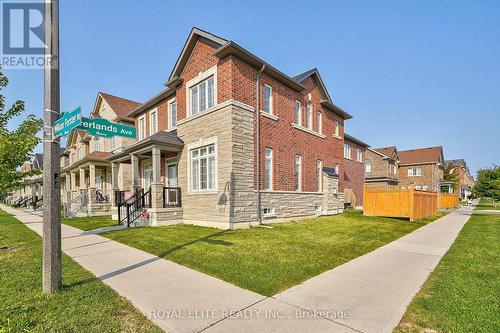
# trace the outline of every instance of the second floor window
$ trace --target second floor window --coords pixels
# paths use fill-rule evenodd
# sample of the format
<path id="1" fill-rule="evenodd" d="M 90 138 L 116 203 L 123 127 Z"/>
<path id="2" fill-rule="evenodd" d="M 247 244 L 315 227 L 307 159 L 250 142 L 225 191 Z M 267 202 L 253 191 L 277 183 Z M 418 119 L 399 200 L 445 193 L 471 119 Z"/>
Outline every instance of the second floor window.
<path id="1" fill-rule="evenodd" d="M 408 176 L 411 177 L 421 176 L 421 173 L 422 169 L 420 168 L 412 168 L 408 169 Z"/>
<path id="2" fill-rule="evenodd" d="M 337 138 L 338 137 L 340 136 L 339 123 L 338 121 L 335 121 L 335 125 L 334 134 Z"/>
<path id="3" fill-rule="evenodd" d="M 302 126 L 302 113 L 301 102 L 297 100 L 295 103 L 295 119 L 296 125 Z"/>
<path id="4" fill-rule="evenodd" d="M 371 172 L 372 170 L 372 164 L 371 160 L 367 159 L 365 159 L 365 172 Z"/>
<path id="5" fill-rule="evenodd" d="M 150 136 L 158 131 L 158 126 L 157 111 L 152 111 L 150 114 Z"/>
<path id="6" fill-rule="evenodd" d="M 268 85 L 265 85 L 264 88 L 264 112 L 271 114 L 273 113 L 272 106 L 272 87 Z"/>
<path id="7" fill-rule="evenodd" d="M 344 144 L 344 158 L 351 159 L 351 148 L 349 144 Z"/>
<path id="8" fill-rule="evenodd" d="M 191 104 L 191 115 L 195 115 L 205 110 L 214 106 L 214 80 L 213 75 L 207 79 L 190 88 Z"/>
<path id="9" fill-rule="evenodd" d="M 272 190 L 272 180 L 273 160 L 273 153 L 272 149 L 268 148 L 265 148 L 265 189 L 268 190 Z"/>
<path id="10" fill-rule="evenodd" d="M 323 130 L 322 125 L 322 113 L 318 111 L 317 114 L 317 129 L 318 133 L 322 134 Z"/>
<path id="11" fill-rule="evenodd" d="M 312 102 L 310 99 L 307 104 L 307 108 L 306 121 L 307 122 L 306 126 L 308 129 L 312 129 Z"/>
<path id="12" fill-rule="evenodd" d="M 359 148 L 357 148 L 356 151 L 356 161 L 361 162 L 363 161 L 363 157 L 362 150 Z"/>
<path id="13" fill-rule="evenodd" d="M 138 140 L 143 140 L 145 137 L 146 126 L 145 122 L 145 118 L 144 116 L 140 118 L 139 117 L 138 124 Z"/>
<path id="14" fill-rule="evenodd" d="M 116 147 L 116 137 L 114 136 L 110 138 L 110 149 L 111 151 L 115 149 Z"/>
<path id="15" fill-rule="evenodd" d="M 176 127 L 177 115 L 177 106 L 175 101 L 169 104 L 169 128 L 174 128 Z"/>
<path id="16" fill-rule="evenodd" d="M 94 150 L 96 151 L 100 151 L 101 149 L 100 141 L 99 137 L 95 137 L 94 146 Z"/>
<path id="17" fill-rule="evenodd" d="M 78 148 L 78 158 L 79 160 L 83 158 L 83 150 L 80 146 L 80 148 Z"/>

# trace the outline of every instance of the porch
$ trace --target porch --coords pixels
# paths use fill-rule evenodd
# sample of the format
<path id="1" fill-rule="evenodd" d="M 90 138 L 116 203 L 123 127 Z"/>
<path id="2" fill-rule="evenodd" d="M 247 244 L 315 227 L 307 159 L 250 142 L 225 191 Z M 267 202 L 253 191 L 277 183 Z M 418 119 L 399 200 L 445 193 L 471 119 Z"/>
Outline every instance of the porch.
<path id="1" fill-rule="evenodd" d="M 178 161 L 184 144 L 171 132 L 159 132 L 131 146 L 119 154 L 115 154 L 108 159 L 112 164 L 111 185 L 114 189 L 112 199 L 112 218 L 116 220 L 121 224 L 134 225 L 146 224 L 155 226 L 181 223 L 183 217 L 181 189 L 178 185 Z M 131 186 L 129 190 L 120 190 L 116 187 L 117 181 L 117 171 L 120 164 L 129 164 L 131 171 Z"/>

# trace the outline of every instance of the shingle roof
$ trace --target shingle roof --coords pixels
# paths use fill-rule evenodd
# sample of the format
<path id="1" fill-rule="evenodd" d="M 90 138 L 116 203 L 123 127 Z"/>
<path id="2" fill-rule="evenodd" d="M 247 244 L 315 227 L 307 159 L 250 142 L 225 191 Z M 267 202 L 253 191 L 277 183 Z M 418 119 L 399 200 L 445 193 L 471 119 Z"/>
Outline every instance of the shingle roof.
<path id="1" fill-rule="evenodd" d="M 442 153 L 442 149 L 441 145 L 436 147 L 432 147 L 416 149 L 401 151 L 398 152 L 399 159 L 402 165 L 403 164 L 427 163 L 438 162 L 441 160 Z"/>
<path id="2" fill-rule="evenodd" d="M 389 147 L 385 147 L 377 148 L 373 149 L 387 156 L 391 156 L 394 152 L 396 149 L 396 147 L 395 146 L 391 146 Z"/>
<path id="3" fill-rule="evenodd" d="M 450 164 L 454 166 L 460 166 L 465 168 L 466 167 L 466 163 L 464 159 L 456 159 L 454 160 L 449 160 L 445 161 L 445 162 Z"/>
<path id="4" fill-rule="evenodd" d="M 358 139 L 349 135 L 350 134 L 344 133 L 344 139 L 351 142 L 356 143 L 364 147 L 370 147 L 369 145 Z"/>
<path id="5" fill-rule="evenodd" d="M 117 116 L 122 117 L 127 117 L 130 112 L 134 110 L 141 105 L 141 103 L 120 97 L 108 94 L 103 92 L 98 92 L 103 98 L 106 101 L 116 114 Z"/>

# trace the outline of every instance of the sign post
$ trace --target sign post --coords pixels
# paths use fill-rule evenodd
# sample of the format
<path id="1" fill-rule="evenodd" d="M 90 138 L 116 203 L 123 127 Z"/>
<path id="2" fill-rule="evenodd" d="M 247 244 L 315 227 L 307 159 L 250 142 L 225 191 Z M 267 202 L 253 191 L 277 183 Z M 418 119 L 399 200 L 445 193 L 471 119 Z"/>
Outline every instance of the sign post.
<path id="1" fill-rule="evenodd" d="M 54 122 L 59 118 L 60 102 L 59 57 L 59 24 L 58 13 L 59 5 L 58 0 L 51 0 L 45 2 L 45 11 L 44 20 L 45 32 L 46 56 L 52 57 L 50 61 L 45 61 L 44 74 L 44 121 L 43 160 L 43 194 L 44 200 L 43 223 L 43 293 L 53 293 L 61 288 L 61 207 L 60 184 L 58 179 L 60 171 L 60 144 L 59 139 L 55 139 L 53 133 Z"/>

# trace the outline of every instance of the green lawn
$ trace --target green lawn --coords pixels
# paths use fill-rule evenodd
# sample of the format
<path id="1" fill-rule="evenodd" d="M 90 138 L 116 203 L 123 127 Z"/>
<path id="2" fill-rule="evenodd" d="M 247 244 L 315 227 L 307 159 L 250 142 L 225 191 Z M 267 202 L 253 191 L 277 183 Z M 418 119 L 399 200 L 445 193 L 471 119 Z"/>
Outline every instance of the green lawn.
<path id="1" fill-rule="evenodd" d="M 61 221 L 63 223 L 85 231 L 87 230 L 91 230 L 103 227 L 115 226 L 119 223 L 111 219 L 111 216 L 97 216 L 93 217 L 84 217 L 66 218 L 62 218 Z"/>
<path id="2" fill-rule="evenodd" d="M 104 236 L 219 278 L 263 295 L 273 295 L 305 280 L 369 252 L 406 234 L 443 215 L 443 213 L 419 222 L 412 222 L 389 218 L 365 217 L 359 212 L 349 211 L 341 215 L 305 220 L 293 223 L 273 224 L 271 229 L 259 227 L 240 230 L 220 230 L 211 228 L 187 225 L 147 228 L 131 228 L 102 234 Z"/>
<path id="3" fill-rule="evenodd" d="M 488 198 L 481 198 L 479 203 L 476 207 L 475 210 L 500 210 L 500 205 L 498 202 L 496 207 L 494 206 L 492 200 Z"/>
<path id="4" fill-rule="evenodd" d="M 61 291 L 49 296 L 42 294 L 41 286 L 42 270 L 42 242 L 40 237 L 6 212 L 0 210 L 0 333 L 21 332 L 162 332 L 141 314 L 126 300 L 117 294 L 68 257 L 63 254 L 63 287 Z"/>
<path id="5" fill-rule="evenodd" d="M 426 282 L 411 304 L 395 332 L 500 332 L 500 215 L 473 215 L 463 229 L 455 242 Z"/>

